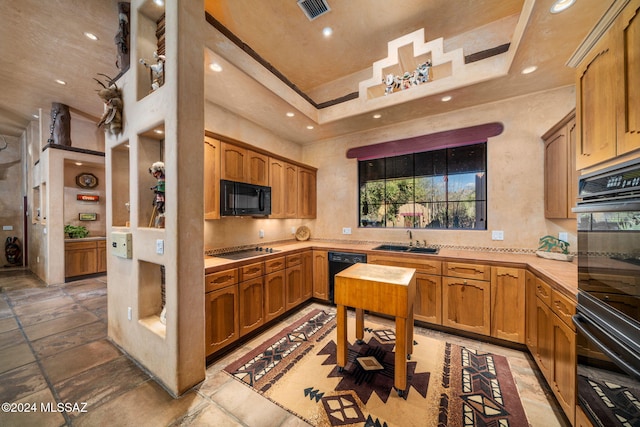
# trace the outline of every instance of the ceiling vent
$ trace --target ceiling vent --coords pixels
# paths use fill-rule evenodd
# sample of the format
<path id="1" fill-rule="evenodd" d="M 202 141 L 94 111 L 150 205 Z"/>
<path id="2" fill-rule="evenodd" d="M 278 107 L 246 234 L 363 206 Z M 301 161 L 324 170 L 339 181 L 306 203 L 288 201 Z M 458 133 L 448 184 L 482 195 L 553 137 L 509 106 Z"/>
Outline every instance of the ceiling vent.
<path id="1" fill-rule="evenodd" d="M 298 0 L 297 2 L 300 7 L 308 18 L 309 20 L 313 20 L 322 15 L 330 11 L 330 8 L 325 0 Z"/>

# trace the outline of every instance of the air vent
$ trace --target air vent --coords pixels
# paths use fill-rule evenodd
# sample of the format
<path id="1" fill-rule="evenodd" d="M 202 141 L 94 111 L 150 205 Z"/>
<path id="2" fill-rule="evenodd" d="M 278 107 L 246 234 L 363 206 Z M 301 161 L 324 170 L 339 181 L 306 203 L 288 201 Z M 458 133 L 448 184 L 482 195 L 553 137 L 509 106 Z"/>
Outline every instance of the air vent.
<path id="1" fill-rule="evenodd" d="M 313 20 L 322 15 L 330 11 L 330 7 L 328 5 L 325 0 L 298 0 L 297 2 L 300 7 L 308 18 L 309 20 Z"/>

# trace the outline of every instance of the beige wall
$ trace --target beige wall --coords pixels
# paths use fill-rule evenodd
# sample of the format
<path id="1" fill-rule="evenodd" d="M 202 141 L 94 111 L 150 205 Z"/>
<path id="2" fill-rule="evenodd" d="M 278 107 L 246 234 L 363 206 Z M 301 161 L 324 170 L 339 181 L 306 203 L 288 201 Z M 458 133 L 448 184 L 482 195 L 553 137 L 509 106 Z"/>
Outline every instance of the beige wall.
<path id="1" fill-rule="evenodd" d="M 318 168 L 318 218 L 311 227 L 312 234 L 326 238 L 362 241 L 385 241 L 408 242 L 406 229 L 382 229 L 358 228 L 358 211 L 357 160 L 345 158 L 349 148 L 492 122 L 502 122 L 505 131 L 488 142 L 488 231 L 416 230 L 413 237 L 431 244 L 462 246 L 528 249 L 537 249 L 539 237 L 549 234 L 557 236 L 558 231 L 568 231 L 572 251 L 576 246 L 576 229 L 574 220 L 552 221 L 544 219 L 543 178 L 543 143 L 540 136 L 568 113 L 575 105 L 575 90 L 572 86 L 411 121 L 402 124 L 318 142 L 305 147 L 302 160 Z M 504 241 L 491 241 L 491 230 L 504 230 Z M 342 234 L 342 227 L 351 227 L 353 234 L 349 236 Z"/>
<path id="2" fill-rule="evenodd" d="M 23 237 L 24 231 L 23 222 L 23 196 L 24 182 L 23 177 L 22 148 L 23 144 L 21 138 L 9 136 L 0 137 L 0 148 L 5 146 L 6 141 L 7 147 L 0 152 L 0 242 L 2 242 L 2 254 L 0 257 L 0 267 L 8 264 L 5 256 L 4 247 L 7 238 L 12 237 L 17 237 L 23 246 L 24 244 Z M 12 227 L 12 230 L 3 230 L 4 227 Z"/>

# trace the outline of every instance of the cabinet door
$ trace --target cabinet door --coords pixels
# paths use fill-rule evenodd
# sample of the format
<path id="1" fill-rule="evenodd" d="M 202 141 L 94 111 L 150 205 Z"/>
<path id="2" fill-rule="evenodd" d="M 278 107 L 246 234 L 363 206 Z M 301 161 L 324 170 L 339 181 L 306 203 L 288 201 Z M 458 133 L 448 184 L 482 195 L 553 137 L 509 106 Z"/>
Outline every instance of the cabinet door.
<path id="1" fill-rule="evenodd" d="M 416 296 L 414 304 L 414 318 L 423 321 L 440 325 L 442 324 L 442 277 L 421 273 L 416 273 Z"/>
<path id="2" fill-rule="evenodd" d="M 302 302 L 302 265 L 296 265 L 295 267 L 287 268 L 286 271 L 286 277 L 285 281 L 286 285 L 285 299 L 285 309 L 288 310 L 297 306 Z"/>
<path id="3" fill-rule="evenodd" d="M 578 69 L 576 87 L 576 117 L 580 131 L 576 154 L 576 167 L 580 170 L 613 158 L 616 154 L 616 128 L 617 124 L 616 109 L 617 102 L 616 97 L 620 82 L 617 77 L 616 63 L 615 38 L 610 30 L 598 43 L 584 62 Z"/>
<path id="4" fill-rule="evenodd" d="M 568 147 L 569 136 L 567 126 L 563 127 L 546 139 L 544 151 L 544 163 L 545 173 L 544 177 L 545 207 L 545 218 L 567 218 L 567 213 L 568 200 L 567 202 L 569 152 Z"/>
<path id="5" fill-rule="evenodd" d="M 304 168 L 299 168 L 298 175 L 298 194 L 297 217 L 300 218 L 316 218 L 316 202 L 317 194 L 316 185 L 316 172 L 312 170 Z"/>
<path id="6" fill-rule="evenodd" d="M 619 19 L 619 26 L 614 27 L 614 31 L 619 32 L 617 42 L 621 47 L 621 53 L 617 56 L 620 64 L 618 69 L 622 71 L 619 88 L 621 102 L 618 103 L 618 155 L 640 149 L 640 81 L 638 77 L 640 73 L 640 1 L 632 0 L 625 9 Z"/>
<path id="7" fill-rule="evenodd" d="M 537 330 L 536 307 L 536 279 L 535 275 L 527 271 L 525 274 L 525 295 L 526 306 L 525 309 L 525 343 L 531 354 L 534 355 L 537 353 Z"/>
<path id="8" fill-rule="evenodd" d="M 207 356 L 224 347 L 234 342 L 239 338 L 238 314 L 238 287 L 234 285 L 205 294 L 205 338 L 206 352 Z"/>
<path id="9" fill-rule="evenodd" d="M 302 253 L 302 300 L 306 301 L 312 298 L 313 294 L 313 256 L 312 251 L 307 251 Z"/>
<path id="10" fill-rule="evenodd" d="M 498 267 L 492 267 L 491 294 L 491 336 L 510 341 L 520 343 L 525 343 L 525 270 L 516 268 Z"/>
<path id="11" fill-rule="evenodd" d="M 222 142 L 221 147 L 221 178 L 227 180 L 243 182 L 248 182 L 249 178 L 248 167 L 248 161 L 247 150 L 229 143 Z"/>
<path id="12" fill-rule="evenodd" d="M 467 331 L 485 335 L 490 335 L 490 282 L 468 279 L 445 277 L 443 279 L 443 325 Z"/>
<path id="13" fill-rule="evenodd" d="M 579 173 L 576 167 L 576 144 L 578 135 L 575 114 L 567 125 L 569 137 L 569 145 L 568 149 L 569 155 L 568 178 L 569 176 L 567 187 L 567 218 L 572 219 L 576 219 L 578 215 L 571 210 L 576 206 L 578 195 L 578 187 Z"/>
<path id="14" fill-rule="evenodd" d="M 321 300 L 328 301 L 328 251 L 313 250 L 313 297 Z"/>
<path id="15" fill-rule="evenodd" d="M 264 310 L 263 303 L 264 299 L 263 282 L 263 277 L 259 277 L 248 281 L 242 282 L 238 285 L 239 291 L 239 330 L 240 336 L 243 336 L 264 324 Z"/>
<path id="16" fill-rule="evenodd" d="M 272 209 L 269 218 L 285 218 L 285 196 L 286 192 L 285 173 L 285 162 L 279 159 L 271 158 L 269 160 L 269 184 L 271 187 L 271 199 Z"/>
<path id="17" fill-rule="evenodd" d="M 249 150 L 247 150 L 249 182 L 253 184 L 267 186 L 269 182 L 269 156 Z"/>
<path id="18" fill-rule="evenodd" d="M 265 323 L 277 317 L 281 314 L 285 312 L 285 273 L 284 269 L 279 271 L 266 275 L 264 279 L 264 287 L 265 297 L 264 299 Z"/>
<path id="19" fill-rule="evenodd" d="M 549 384 L 552 384 L 553 352 L 553 326 L 552 313 L 550 309 L 540 298 L 536 298 L 537 343 L 536 347 L 537 351 L 534 355 L 539 367 Z"/>
<path id="20" fill-rule="evenodd" d="M 575 332 L 570 328 L 558 317 L 554 315 L 552 319 L 553 356 L 552 375 L 552 382 L 554 391 L 560 405 L 564 411 L 573 426 L 575 417 L 576 391 L 576 339 Z"/>
<path id="21" fill-rule="evenodd" d="M 284 205 L 286 218 L 297 218 L 298 189 L 298 167 L 288 163 L 284 163 L 285 175 L 285 201 Z"/>
<path id="22" fill-rule="evenodd" d="M 220 193 L 220 141 L 206 137 L 204 144 L 204 176 L 203 180 L 204 188 L 204 219 L 220 219 L 219 205 Z"/>
<path id="23" fill-rule="evenodd" d="M 97 253 L 96 251 L 97 259 L 97 264 L 96 271 L 99 273 L 107 271 L 107 256 L 106 241 L 98 241 L 97 244 Z"/>

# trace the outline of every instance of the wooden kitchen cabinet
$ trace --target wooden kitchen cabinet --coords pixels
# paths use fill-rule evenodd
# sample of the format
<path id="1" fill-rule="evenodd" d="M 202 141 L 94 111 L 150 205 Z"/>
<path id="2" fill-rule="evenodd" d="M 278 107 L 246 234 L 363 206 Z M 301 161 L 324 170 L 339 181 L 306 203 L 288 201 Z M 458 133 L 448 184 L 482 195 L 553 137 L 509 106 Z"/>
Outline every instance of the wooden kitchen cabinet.
<path id="1" fill-rule="evenodd" d="M 313 261 L 312 259 L 313 267 L 313 297 L 323 301 L 328 301 L 329 297 L 328 292 L 329 283 L 328 274 L 328 251 L 322 250 L 313 250 L 312 253 Z"/>
<path id="2" fill-rule="evenodd" d="M 442 279 L 440 275 L 442 271 L 442 262 L 438 260 L 429 259 L 399 255 L 375 254 L 368 257 L 368 263 L 417 269 L 416 270 L 416 297 L 414 303 L 414 319 L 422 321 L 442 325 L 442 308 L 443 302 Z"/>
<path id="3" fill-rule="evenodd" d="M 235 341 L 239 338 L 238 305 L 238 284 L 219 289 L 205 294 L 205 334 L 206 356 L 210 355 Z"/>
<path id="4" fill-rule="evenodd" d="M 251 150 L 247 150 L 248 172 L 248 182 L 255 185 L 268 186 L 269 184 L 269 156 Z"/>
<path id="5" fill-rule="evenodd" d="M 442 322 L 443 325 L 470 332 L 486 335 L 490 335 L 491 331 L 490 324 L 490 311 L 491 285 L 490 281 L 485 281 L 452 277 L 443 277 L 442 292 L 443 307 L 442 312 L 443 317 Z"/>
<path id="6" fill-rule="evenodd" d="M 106 272 L 106 240 L 95 240 L 91 241 L 65 242 L 65 278 L 68 278 Z"/>
<path id="7" fill-rule="evenodd" d="M 285 171 L 285 162 L 281 159 L 269 157 L 269 186 L 271 186 L 271 213 L 269 218 L 285 218 L 285 196 L 286 192 Z"/>
<path id="8" fill-rule="evenodd" d="M 534 274 L 528 271 L 525 274 L 525 333 L 525 343 L 531 354 L 534 355 L 537 353 L 537 336 L 536 313 L 536 280 L 538 280 Z"/>
<path id="9" fill-rule="evenodd" d="M 640 20 L 636 19 L 640 11 L 640 0 L 632 0 L 625 7 L 601 38 L 588 53 L 577 69 L 576 92 L 577 96 L 576 113 L 579 135 L 576 152 L 576 165 L 579 170 L 587 168 L 640 148 L 640 85 L 637 78 L 640 68 L 640 59 L 636 53 L 640 50 Z"/>
<path id="10" fill-rule="evenodd" d="M 313 252 L 309 250 L 302 253 L 302 302 L 307 301 L 313 297 Z"/>
<path id="11" fill-rule="evenodd" d="M 309 219 L 316 218 L 316 195 L 317 191 L 316 186 L 316 171 L 309 169 L 300 167 L 298 170 L 298 183 L 297 190 L 298 188 L 297 218 L 305 218 Z"/>
<path id="12" fill-rule="evenodd" d="M 284 162 L 284 169 L 285 190 L 284 195 L 284 218 L 297 218 L 298 192 L 298 166 Z"/>
<path id="13" fill-rule="evenodd" d="M 576 203 L 578 192 L 578 174 L 575 163 L 576 135 L 575 109 L 541 137 L 545 141 L 544 155 L 544 166 L 545 218 L 577 218 L 572 209 Z"/>
<path id="14" fill-rule="evenodd" d="M 221 179 L 242 182 L 248 182 L 249 176 L 248 168 L 249 166 L 247 149 L 235 145 L 227 142 L 221 142 Z"/>
<path id="15" fill-rule="evenodd" d="M 220 141 L 206 136 L 204 144 L 204 176 L 203 180 L 204 188 L 204 220 L 219 219 L 220 215 L 219 207 L 220 203 Z"/>
<path id="16" fill-rule="evenodd" d="M 504 267 L 491 267 L 491 336 L 497 338 L 519 343 L 525 343 L 525 270 L 516 268 Z"/>
<path id="17" fill-rule="evenodd" d="M 264 299 L 265 323 L 277 317 L 286 311 L 286 299 L 285 270 L 280 270 L 273 273 L 267 274 L 264 278 Z"/>
<path id="18" fill-rule="evenodd" d="M 286 286 L 285 297 L 285 310 L 289 310 L 302 303 L 302 265 L 300 264 L 286 269 L 286 275 L 285 282 Z"/>
<path id="19" fill-rule="evenodd" d="M 265 321 L 264 310 L 264 298 L 263 277 L 259 276 L 240 283 L 238 287 L 239 313 L 238 317 L 239 323 L 239 334 L 241 337 L 263 325 Z"/>

